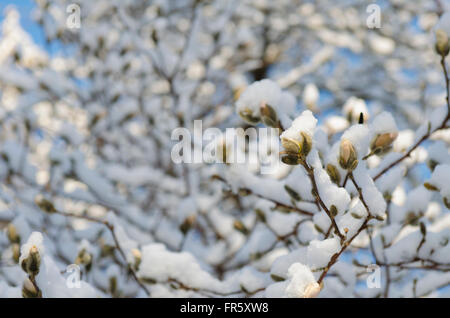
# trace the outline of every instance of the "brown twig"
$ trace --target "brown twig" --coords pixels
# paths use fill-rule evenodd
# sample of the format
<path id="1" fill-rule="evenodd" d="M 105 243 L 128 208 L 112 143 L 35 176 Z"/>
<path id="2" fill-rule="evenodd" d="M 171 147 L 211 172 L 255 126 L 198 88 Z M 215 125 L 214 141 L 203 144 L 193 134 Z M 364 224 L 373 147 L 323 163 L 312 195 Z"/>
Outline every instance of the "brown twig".
<path id="1" fill-rule="evenodd" d="M 334 217 L 330 211 L 325 204 L 320 196 L 314 174 L 314 169 L 310 167 L 306 161 L 304 160 L 303 159 L 301 163 L 305 170 L 306 170 L 307 174 L 310 179 L 312 186 L 313 193 L 315 196 L 318 203 L 322 209 L 323 209 L 330 219 L 333 226 L 337 235 L 340 237 L 341 241 L 345 241 L 345 236 L 341 233 L 335 220 Z"/>

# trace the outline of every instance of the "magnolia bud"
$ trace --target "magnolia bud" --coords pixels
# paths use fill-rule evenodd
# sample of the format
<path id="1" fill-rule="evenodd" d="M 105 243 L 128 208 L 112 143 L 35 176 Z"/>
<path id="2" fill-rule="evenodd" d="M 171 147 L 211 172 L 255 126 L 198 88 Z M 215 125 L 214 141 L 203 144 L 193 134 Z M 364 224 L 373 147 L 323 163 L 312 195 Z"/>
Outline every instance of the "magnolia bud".
<path id="1" fill-rule="evenodd" d="M 448 199 L 447 197 L 443 197 L 443 201 L 445 205 L 449 210 L 450 208 L 450 198 Z"/>
<path id="2" fill-rule="evenodd" d="M 142 260 L 142 255 L 140 251 L 138 249 L 134 248 L 131 250 L 134 260 L 134 266 L 136 270 L 138 270 Z"/>
<path id="3" fill-rule="evenodd" d="M 234 102 L 235 101 L 237 101 L 242 93 L 245 89 L 245 87 L 240 87 L 236 89 L 235 89 L 233 93 Z"/>
<path id="4" fill-rule="evenodd" d="M 240 232 L 245 235 L 249 234 L 249 230 L 247 228 L 241 221 L 237 220 L 235 220 L 233 226 L 234 224 L 234 228 Z"/>
<path id="5" fill-rule="evenodd" d="M 40 290 L 38 290 L 29 278 L 26 278 L 23 284 L 22 291 L 22 297 L 25 298 L 41 298 L 42 296 L 42 294 Z"/>
<path id="6" fill-rule="evenodd" d="M 278 125 L 278 120 L 276 112 L 271 106 L 264 103 L 263 103 L 260 110 L 261 112 L 261 119 L 264 124 L 269 127 L 274 127 L 275 129 Z"/>
<path id="7" fill-rule="evenodd" d="M 434 185 L 433 185 L 428 182 L 426 182 L 423 184 L 426 189 L 432 191 L 439 191 L 439 188 Z"/>
<path id="8" fill-rule="evenodd" d="M 255 212 L 259 220 L 264 223 L 266 222 L 266 218 L 265 214 L 262 210 L 258 209 L 256 209 Z"/>
<path id="9" fill-rule="evenodd" d="M 338 170 L 334 165 L 330 164 L 328 164 L 326 168 L 326 170 L 328 174 L 329 175 L 332 182 L 339 185 L 340 181 L 340 174 Z"/>
<path id="10" fill-rule="evenodd" d="M 194 223 L 196 218 L 195 215 L 191 215 L 187 217 L 180 226 L 180 231 L 184 234 L 186 234 L 191 228 Z"/>
<path id="11" fill-rule="evenodd" d="M 288 154 L 281 157 L 281 161 L 285 164 L 290 165 L 298 165 L 299 163 L 299 157 L 295 155 Z"/>
<path id="12" fill-rule="evenodd" d="M 18 263 L 20 258 L 20 245 L 17 243 L 13 243 L 11 247 L 12 251 L 12 257 L 15 263 Z"/>
<path id="13" fill-rule="evenodd" d="M 299 154 L 301 151 L 302 143 L 301 143 L 296 140 L 290 138 L 284 137 L 281 139 L 282 146 L 286 149 L 287 152 L 294 154 Z"/>
<path id="14" fill-rule="evenodd" d="M 38 248 L 37 247 L 33 245 L 30 249 L 28 257 L 22 260 L 21 266 L 24 271 L 32 277 L 34 277 L 39 273 L 39 269 L 41 261 L 41 259 Z"/>
<path id="15" fill-rule="evenodd" d="M 53 213 L 57 212 L 57 211 L 54 206 L 53 203 L 46 199 L 41 195 L 37 195 L 35 199 L 35 203 L 37 204 L 39 208 L 45 212 L 49 213 Z"/>
<path id="16" fill-rule="evenodd" d="M 335 205 L 331 205 L 329 211 L 330 209 L 331 216 L 333 217 L 337 216 L 338 212 L 338 210 L 336 206 Z"/>
<path id="17" fill-rule="evenodd" d="M 304 293 L 303 298 L 313 298 L 317 297 L 321 290 L 321 286 L 316 282 L 312 282 L 306 286 Z"/>
<path id="18" fill-rule="evenodd" d="M 340 144 L 339 161 L 340 166 L 344 169 L 349 170 L 351 171 L 355 169 L 358 163 L 356 151 L 354 147 L 351 142 L 347 139 L 343 139 Z"/>
<path id="19" fill-rule="evenodd" d="M 304 132 L 301 132 L 302 140 L 301 154 L 305 157 L 308 155 L 312 148 L 312 139 L 310 135 Z"/>
<path id="20" fill-rule="evenodd" d="M 83 248 L 78 254 L 78 255 L 75 261 L 76 264 L 80 264 L 85 266 L 87 270 L 89 270 L 92 264 L 92 255 L 86 251 L 87 250 Z"/>
<path id="21" fill-rule="evenodd" d="M 252 125 L 254 125 L 260 122 L 260 118 L 254 116 L 252 111 L 249 109 L 245 109 L 241 111 L 240 110 L 239 114 L 242 119 L 248 123 Z"/>
<path id="22" fill-rule="evenodd" d="M 388 150 L 396 138 L 397 138 L 398 134 L 397 132 L 392 132 L 394 133 L 386 133 L 377 135 L 375 138 L 372 142 L 371 146 L 371 150 L 375 153 L 379 153 Z"/>
<path id="23" fill-rule="evenodd" d="M 284 187 L 286 191 L 289 195 L 294 201 L 301 201 L 301 197 L 300 196 L 297 192 L 287 185 L 284 186 Z"/>
<path id="24" fill-rule="evenodd" d="M 10 222 L 7 228 L 7 236 L 10 242 L 13 243 L 20 243 L 20 236 L 17 234 L 16 227 L 11 223 Z"/>
<path id="25" fill-rule="evenodd" d="M 449 40 L 448 36 L 444 30 L 438 29 L 435 33 L 436 37 L 436 41 L 435 48 L 438 54 L 439 54 L 444 57 L 448 55 L 450 49 L 449 48 Z"/>

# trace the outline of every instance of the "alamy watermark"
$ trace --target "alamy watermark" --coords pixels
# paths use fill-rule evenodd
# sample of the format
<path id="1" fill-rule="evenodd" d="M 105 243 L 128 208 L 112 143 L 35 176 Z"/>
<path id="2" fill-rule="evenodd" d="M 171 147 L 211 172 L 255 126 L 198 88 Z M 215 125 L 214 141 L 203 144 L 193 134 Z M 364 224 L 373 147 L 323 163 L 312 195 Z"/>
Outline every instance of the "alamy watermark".
<path id="1" fill-rule="evenodd" d="M 368 5 L 365 12 L 369 14 L 366 20 L 366 24 L 368 28 L 373 29 L 377 28 L 377 29 L 381 28 L 381 9 L 379 5 L 373 3 L 373 4 Z"/>
<path id="2" fill-rule="evenodd" d="M 72 29 L 79 29 L 81 26 L 81 9 L 79 5 L 77 4 L 71 4 L 67 6 L 66 11 L 69 14 L 66 20 L 66 24 L 67 28 Z"/>
<path id="3" fill-rule="evenodd" d="M 251 127 L 244 130 L 243 128 L 227 128 L 224 132 L 217 128 L 209 128 L 203 131 L 201 119 L 194 121 L 193 131 L 183 127 L 176 128 L 172 131 L 171 138 L 178 141 L 172 148 L 171 155 L 172 161 L 177 164 L 184 163 L 198 164 L 202 163 L 241 164 L 259 165 L 261 174 L 273 174 L 280 165 L 279 152 L 280 154 L 279 129 L 273 128 L 257 128 Z"/>
<path id="4" fill-rule="evenodd" d="M 70 273 L 69 274 L 66 278 L 66 287 L 70 289 L 75 288 L 81 288 L 81 270 L 79 266 L 75 264 L 69 264 L 66 269 L 66 273 Z"/>
<path id="5" fill-rule="evenodd" d="M 381 271 L 379 266 L 375 264 L 370 264 L 366 269 L 367 273 L 372 273 L 367 277 L 366 282 L 367 286 L 369 289 L 376 288 L 381 288 Z"/>

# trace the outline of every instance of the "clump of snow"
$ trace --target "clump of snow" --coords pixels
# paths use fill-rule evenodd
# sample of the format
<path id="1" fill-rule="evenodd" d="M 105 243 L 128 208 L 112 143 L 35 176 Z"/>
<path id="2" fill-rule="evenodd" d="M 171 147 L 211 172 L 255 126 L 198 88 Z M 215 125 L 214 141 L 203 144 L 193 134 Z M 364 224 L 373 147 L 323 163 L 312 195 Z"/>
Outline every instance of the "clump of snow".
<path id="1" fill-rule="evenodd" d="M 300 263 L 293 263 L 289 268 L 288 273 L 289 281 L 285 291 L 287 297 L 296 298 L 302 298 L 307 296 L 307 291 L 310 287 L 308 286 L 313 286 L 317 288 L 318 286 L 313 274 L 309 268 L 305 265 Z"/>
<path id="2" fill-rule="evenodd" d="M 362 224 L 367 216 L 367 211 L 363 205 L 359 198 L 355 198 L 350 204 L 348 212 L 336 218 L 336 222 L 338 226 L 341 230 L 347 229 L 346 237 L 348 238 L 352 237 L 355 234 Z"/>
<path id="3" fill-rule="evenodd" d="M 380 192 L 384 194 L 386 193 L 389 194 L 393 193 L 395 189 L 401 182 L 406 172 L 406 168 L 403 166 L 396 166 L 385 173 L 378 179 L 376 181 L 376 185 Z"/>
<path id="4" fill-rule="evenodd" d="M 413 212 L 417 214 L 419 213 L 423 213 L 426 211 L 430 198 L 431 200 L 432 193 L 426 189 L 422 186 L 420 186 L 410 191 L 407 196 L 405 205 L 404 207 L 405 211 L 409 212 Z"/>
<path id="5" fill-rule="evenodd" d="M 385 111 L 377 115 L 372 122 L 370 126 L 371 131 L 374 136 L 378 134 L 390 133 L 394 133 L 398 131 L 397 126 L 393 117 L 390 113 Z"/>
<path id="6" fill-rule="evenodd" d="M 369 128 L 364 125 L 358 124 L 352 126 L 348 129 L 344 133 L 341 138 L 341 141 L 345 139 L 349 140 L 354 147 L 356 151 L 358 160 L 367 154 L 370 142 L 369 137 Z"/>
<path id="7" fill-rule="evenodd" d="M 306 247 L 302 247 L 293 251 L 288 254 L 278 257 L 273 263 L 270 271 L 272 275 L 281 278 L 287 278 L 289 269 L 292 264 L 297 263 L 301 263 L 306 264 Z"/>
<path id="8" fill-rule="evenodd" d="M 323 168 L 319 167 L 314 167 L 314 174 L 320 197 L 329 210 L 333 204 L 337 209 L 338 214 L 341 214 L 345 212 L 350 202 L 350 197 L 347 191 L 343 188 L 338 186 L 332 182 L 327 172 Z"/>
<path id="9" fill-rule="evenodd" d="M 447 198 L 450 202 L 450 164 L 441 164 L 437 166 L 436 166 L 435 170 L 434 170 L 430 180 L 427 182 L 434 186 L 438 188 L 442 197 Z"/>
<path id="10" fill-rule="evenodd" d="M 303 103 L 310 109 L 314 109 L 316 106 L 319 99 L 319 91 L 317 87 L 317 86 L 312 83 L 310 83 L 305 86 L 303 94 Z"/>
<path id="11" fill-rule="evenodd" d="M 437 163 L 446 164 L 450 164 L 450 156 L 449 149 L 444 141 L 440 140 L 439 140 L 435 142 L 428 148 L 428 159 L 433 161 Z"/>
<path id="12" fill-rule="evenodd" d="M 287 138 L 292 139 L 298 141 L 302 141 L 301 131 L 307 134 L 310 136 L 314 136 L 314 132 L 316 127 L 317 121 L 313 114 L 310 110 L 306 110 L 292 122 L 292 125 L 281 134 L 280 138 Z"/>
<path id="13" fill-rule="evenodd" d="M 353 122 L 357 122 L 359 121 L 360 113 L 363 113 L 364 118 L 364 122 L 366 122 L 369 116 L 368 110 L 365 101 L 362 99 L 352 96 L 345 103 L 342 110 L 343 114 Z"/>
<path id="14" fill-rule="evenodd" d="M 339 252 L 340 248 L 340 241 L 336 236 L 335 238 L 326 239 L 322 241 L 316 240 L 311 241 L 308 247 L 307 252 L 307 258 L 308 264 L 312 269 L 316 269 L 326 267 L 331 258 L 334 254 Z"/>
<path id="15" fill-rule="evenodd" d="M 28 258 L 29 254 L 31 248 L 35 246 L 38 250 L 40 254 L 43 254 L 44 252 L 43 237 L 41 233 L 39 232 L 33 232 L 28 239 L 26 243 L 22 245 L 21 250 L 21 254 L 19 260 L 19 264 L 21 264 L 24 259 Z"/>
<path id="16" fill-rule="evenodd" d="M 163 244 L 148 244 L 142 248 L 142 261 L 138 272 L 138 276 L 147 279 L 152 279 L 161 282 L 165 282 L 170 279 L 174 279 L 190 287 L 199 288 L 210 290 L 221 290 L 222 287 L 221 282 L 216 279 L 209 273 L 202 269 L 200 265 L 197 261 L 194 256 L 186 252 L 178 253 L 168 251 Z"/>
<path id="17" fill-rule="evenodd" d="M 239 115 L 242 112 L 250 114 L 255 118 L 260 118 L 261 115 L 260 110 L 261 105 L 264 104 L 270 105 L 276 112 L 282 122 L 285 121 L 283 117 L 285 115 L 291 115 L 294 111 L 296 104 L 296 99 L 291 93 L 284 91 L 273 81 L 269 79 L 265 79 L 260 81 L 255 82 L 245 89 L 243 93 L 240 96 L 236 103 L 236 109 Z"/>
<path id="18" fill-rule="evenodd" d="M 325 119 L 325 126 L 329 135 L 331 135 L 343 131 L 348 128 L 349 124 L 347 120 L 344 117 L 340 116 L 331 116 Z"/>
<path id="19" fill-rule="evenodd" d="M 435 25 L 434 29 L 435 33 L 437 30 L 441 30 L 445 32 L 449 38 L 450 36 L 450 12 L 445 12 L 440 18 L 437 24 Z"/>
<path id="20" fill-rule="evenodd" d="M 360 163 L 356 169 L 353 172 L 354 177 L 356 182 L 361 189 L 364 200 L 368 206 L 371 214 L 374 216 L 384 218 L 386 210 L 387 205 L 382 194 L 375 185 L 374 181 L 370 176 L 368 171 L 364 164 Z"/>
<path id="21" fill-rule="evenodd" d="M 369 43 L 372 49 L 373 50 L 377 53 L 382 55 L 386 55 L 390 54 L 394 51 L 395 47 L 395 41 L 392 39 L 387 37 L 376 35 L 375 34 L 369 38 Z"/>

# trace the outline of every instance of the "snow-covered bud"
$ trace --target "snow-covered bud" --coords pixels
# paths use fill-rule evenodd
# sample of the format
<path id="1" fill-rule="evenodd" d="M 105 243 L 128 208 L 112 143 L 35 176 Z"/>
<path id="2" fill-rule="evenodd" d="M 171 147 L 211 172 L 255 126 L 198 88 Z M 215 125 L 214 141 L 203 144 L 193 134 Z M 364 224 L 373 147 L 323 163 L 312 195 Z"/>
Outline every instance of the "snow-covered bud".
<path id="1" fill-rule="evenodd" d="M 346 117 L 350 123 L 354 123 L 359 122 L 360 117 L 362 112 L 362 116 L 365 123 L 369 119 L 369 115 L 367 107 L 365 101 L 362 99 L 352 96 L 347 100 L 343 106 L 342 112 Z"/>
<path id="2" fill-rule="evenodd" d="M 134 259 L 134 266 L 136 270 L 138 270 L 142 260 L 142 254 L 138 249 L 134 248 L 131 251 L 132 254 Z"/>
<path id="3" fill-rule="evenodd" d="M 302 139 L 303 137 L 302 144 L 301 154 L 305 157 L 308 155 L 312 148 L 312 139 L 310 135 L 302 131 L 301 133 Z"/>
<path id="4" fill-rule="evenodd" d="M 24 271 L 29 275 L 32 277 L 34 277 L 38 274 L 40 269 L 41 259 L 38 248 L 34 245 L 30 248 L 28 257 L 22 260 L 21 266 Z"/>
<path id="5" fill-rule="evenodd" d="M 351 142 L 347 139 L 343 139 L 341 142 L 340 146 L 339 157 L 339 163 L 342 168 L 346 170 L 350 170 L 351 171 L 355 169 L 358 163 L 356 151 L 354 147 Z"/>
<path id="6" fill-rule="evenodd" d="M 320 292 L 321 290 L 321 286 L 316 282 L 312 282 L 307 285 L 304 292 L 303 298 L 316 298 Z"/>
<path id="7" fill-rule="evenodd" d="M 435 48 L 437 53 L 442 56 L 447 56 L 450 50 L 449 45 L 449 40 L 448 36 L 444 30 L 438 29 L 435 33 L 436 37 L 436 41 Z"/>
<path id="8" fill-rule="evenodd" d="M 391 148 L 392 144 L 395 140 L 397 138 L 398 134 L 397 132 L 393 132 L 391 133 L 386 133 L 377 135 L 374 139 L 371 144 L 371 150 L 375 153 L 381 153 L 385 152 Z"/>
<path id="9" fill-rule="evenodd" d="M 447 208 L 448 209 L 450 209 L 450 198 L 444 197 L 443 196 L 443 201 L 445 205 Z"/>
<path id="10" fill-rule="evenodd" d="M 37 195 L 35 198 L 35 202 L 40 209 L 47 213 L 53 213 L 57 212 L 57 211 L 54 206 L 53 203 L 48 200 L 41 195 Z"/>
<path id="11" fill-rule="evenodd" d="M 196 219 L 195 215 L 189 215 L 183 222 L 180 226 L 179 228 L 182 233 L 185 234 L 191 229 L 193 224 L 195 223 L 195 219 Z"/>
<path id="12" fill-rule="evenodd" d="M 23 284 L 22 291 L 22 297 L 25 298 L 40 298 L 43 296 L 42 295 L 41 291 L 37 289 L 30 279 L 27 277 L 24 282 Z"/>
<path id="13" fill-rule="evenodd" d="M 20 243 L 20 237 L 17 233 L 16 227 L 11 223 L 10 222 L 7 228 L 7 236 L 10 242 L 13 243 Z"/>
<path id="14" fill-rule="evenodd" d="M 252 111 L 249 109 L 245 109 L 239 112 L 239 116 L 246 122 L 249 124 L 254 125 L 259 123 L 260 122 L 260 118 L 254 115 Z"/>
<path id="15" fill-rule="evenodd" d="M 261 119 L 262 121 L 266 126 L 275 128 L 278 127 L 278 119 L 276 111 L 269 105 L 265 103 L 262 103 L 260 110 L 261 114 Z"/>
<path id="16" fill-rule="evenodd" d="M 340 179 L 341 177 L 339 171 L 336 166 L 332 165 L 334 164 L 329 164 L 326 166 L 326 170 L 328 174 L 329 175 L 332 182 L 339 185 L 340 183 Z"/>
<path id="17" fill-rule="evenodd" d="M 75 261 L 75 264 L 83 265 L 89 270 L 92 264 L 92 256 L 91 254 L 87 252 L 87 250 L 83 248 L 78 254 L 78 255 Z"/>
<path id="18" fill-rule="evenodd" d="M 242 93 L 245 89 L 245 87 L 240 87 L 236 88 L 233 92 L 233 97 L 235 101 L 237 101 L 241 95 Z"/>
<path id="19" fill-rule="evenodd" d="M 255 212 L 257 217 L 261 222 L 265 223 L 266 221 L 266 217 L 264 212 L 260 209 L 256 209 Z"/>
<path id="20" fill-rule="evenodd" d="M 242 234 L 247 235 L 249 234 L 249 230 L 247 228 L 241 221 L 237 220 L 235 220 L 233 225 L 235 229 L 242 233 Z"/>
<path id="21" fill-rule="evenodd" d="M 289 165 L 298 165 L 300 163 L 299 158 L 297 155 L 285 154 L 281 157 L 281 160 L 284 164 Z"/>
<path id="22" fill-rule="evenodd" d="M 299 194 L 293 189 L 290 186 L 286 185 L 284 187 L 289 196 L 295 201 L 301 201 L 301 198 Z"/>
<path id="23" fill-rule="evenodd" d="M 310 83 L 305 86 L 305 88 L 303 94 L 303 102 L 307 108 L 313 111 L 315 111 L 319 97 L 319 91 L 315 84 Z"/>
<path id="24" fill-rule="evenodd" d="M 293 155 L 295 154 L 298 155 L 302 155 L 304 158 L 308 155 L 312 148 L 312 139 L 310 135 L 302 131 L 298 139 L 294 139 L 286 137 L 282 137 L 281 140 L 282 145 L 286 150 L 289 153 Z"/>
<path id="25" fill-rule="evenodd" d="M 299 154 L 301 151 L 301 146 L 302 146 L 300 142 L 291 138 L 283 137 L 281 140 L 282 145 L 287 152 L 294 154 Z"/>
<path id="26" fill-rule="evenodd" d="M 13 243 L 11 247 L 12 251 L 12 257 L 15 263 L 18 263 L 20 258 L 20 245 L 17 243 Z"/>

